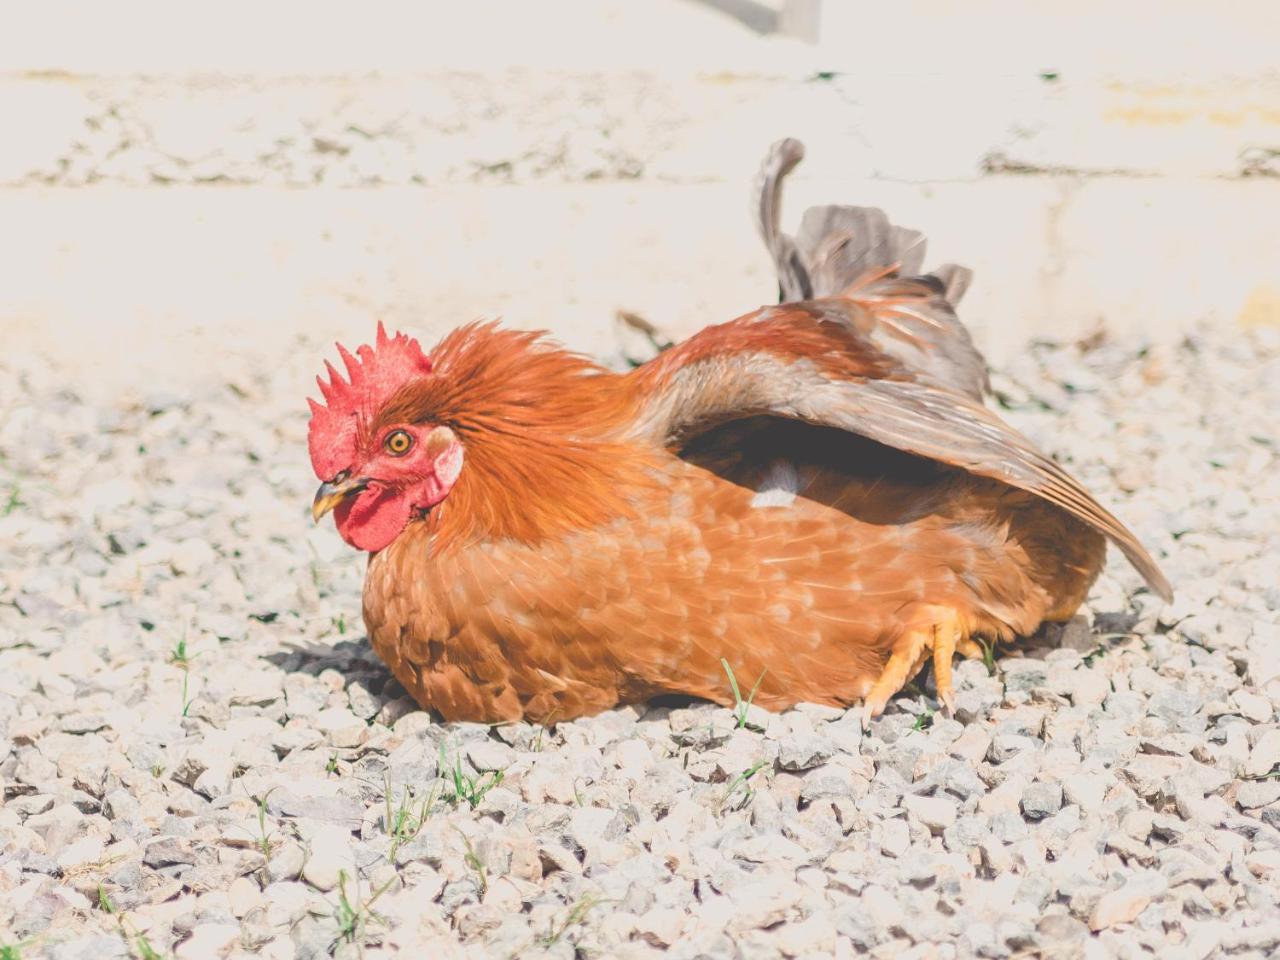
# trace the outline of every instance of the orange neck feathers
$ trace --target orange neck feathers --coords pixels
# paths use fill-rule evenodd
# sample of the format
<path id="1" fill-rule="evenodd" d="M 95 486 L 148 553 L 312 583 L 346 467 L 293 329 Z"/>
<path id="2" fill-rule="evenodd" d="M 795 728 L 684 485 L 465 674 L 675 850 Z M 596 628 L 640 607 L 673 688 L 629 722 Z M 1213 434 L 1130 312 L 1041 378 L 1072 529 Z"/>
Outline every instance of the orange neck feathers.
<path id="1" fill-rule="evenodd" d="M 378 423 L 429 422 L 447 425 L 456 432 L 464 445 L 465 461 L 459 478 L 448 497 L 428 517 L 434 552 L 477 541 L 510 539 L 530 543 L 594 526 L 633 512 L 632 495 L 652 482 L 646 453 L 623 443 L 619 436 L 636 411 L 627 380 L 577 355 L 548 344 L 539 334 L 501 329 L 492 323 L 467 325 L 449 334 L 431 351 L 432 375 L 405 386 L 379 413 Z"/>

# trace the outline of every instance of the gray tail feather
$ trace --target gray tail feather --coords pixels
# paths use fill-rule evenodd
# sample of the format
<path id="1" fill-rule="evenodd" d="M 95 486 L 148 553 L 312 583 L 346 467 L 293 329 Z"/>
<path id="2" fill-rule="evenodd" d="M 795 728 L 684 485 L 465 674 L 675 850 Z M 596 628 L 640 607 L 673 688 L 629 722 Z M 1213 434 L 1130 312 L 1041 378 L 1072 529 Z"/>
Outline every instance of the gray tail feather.
<path id="1" fill-rule="evenodd" d="M 950 264 L 923 273 L 926 240 L 922 233 L 895 225 L 877 208 L 831 205 L 809 208 L 794 239 L 780 229 L 781 186 L 784 178 L 805 156 L 801 142 L 788 138 L 774 143 L 767 154 L 756 185 L 756 222 L 777 269 L 780 302 L 846 297 L 860 301 L 864 308 L 859 314 L 862 331 L 879 348 L 918 373 L 925 380 L 981 399 L 989 389 L 986 364 L 954 310 L 973 277 L 968 269 Z M 896 297 L 900 307 L 891 311 L 879 311 L 875 305 Z M 910 310 L 903 305 L 902 297 L 910 299 Z"/>
<path id="2" fill-rule="evenodd" d="M 924 234 L 891 224 L 880 209 L 848 206 L 820 206 L 805 210 L 795 242 L 801 260 L 808 272 L 814 297 L 834 297 L 868 273 L 896 264 L 898 276 L 913 277 L 921 273 L 926 245 Z"/>
<path id="3" fill-rule="evenodd" d="M 778 273 L 780 302 L 811 299 L 814 295 L 807 266 L 801 258 L 793 240 L 780 230 L 781 188 L 784 178 L 804 156 L 803 144 L 794 139 L 788 138 L 773 143 L 761 168 L 755 189 L 757 226 L 774 261 Z"/>
<path id="4" fill-rule="evenodd" d="M 804 158 L 804 147 L 798 140 L 787 138 L 772 144 L 761 169 L 757 186 L 757 225 L 777 267 L 781 302 L 837 296 L 866 275 L 893 266 L 898 277 L 933 277 L 941 282 L 944 297 L 954 307 L 968 287 L 972 272 L 955 265 L 945 265 L 927 275 L 922 273 L 927 241 L 922 233 L 892 224 L 879 208 L 831 205 L 810 208 L 804 213 L 798 233 L 794 239 L 780 230 L 781 186 L 785 176 Z"/>
<path id="5" fill-rule="evenodd" d="M 945 298 L 953 307 L 959 303 L 970 285 L 973 276 L 972 271 L 967 268 L 953 264 L 945 264 L 931 271 L 931 275 L 939 280 L 943 286 L 943 294 Z"/>

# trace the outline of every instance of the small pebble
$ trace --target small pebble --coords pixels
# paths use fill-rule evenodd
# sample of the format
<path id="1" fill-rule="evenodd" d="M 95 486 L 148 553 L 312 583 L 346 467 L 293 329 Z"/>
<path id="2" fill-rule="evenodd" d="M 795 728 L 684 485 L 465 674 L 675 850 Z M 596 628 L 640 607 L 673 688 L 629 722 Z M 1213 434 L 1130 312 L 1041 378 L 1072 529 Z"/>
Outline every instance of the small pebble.
<path id="1" fill-rule="evenodd" d="M 1048 783 L 1039 782 L 1029 785 L 1023 792 L 1021 803 L 1023 814 L 1030 820 L 1041 820 L 1055 813 L 1061 808 L 1064 797 L 1064 789 L 1060 783 Z"/>
<path id="2" fill-rule="evenodd" d="M 938 796 L 930 797 L 909 795 L 903 798 L 903 806 L 911 815 L 935 834 L 940 834 L 957 820 L 957 812 L 956 805 L 952 800 Z"/>

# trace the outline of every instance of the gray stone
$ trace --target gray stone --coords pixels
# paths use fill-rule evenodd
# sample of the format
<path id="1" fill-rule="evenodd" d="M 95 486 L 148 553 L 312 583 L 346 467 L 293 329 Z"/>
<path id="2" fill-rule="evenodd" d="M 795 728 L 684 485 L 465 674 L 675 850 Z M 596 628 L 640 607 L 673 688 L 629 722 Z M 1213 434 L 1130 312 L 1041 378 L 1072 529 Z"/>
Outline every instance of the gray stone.
<path id="1" fill-rule="evenodd" d="M 1044 661 L 1030 658 L 1011 657 L 1003 660 L 1001 664 L 1005 679 L 1006 691 L 1022 691 L 1029 692 L 1046 685 L 1048 678 L 1048 671 Z"/>
<path id="2" fill-rule="evenodd" d="M 357 801 L 343 796 L 310 796 L 298 797 L 284 790 L 276 790 L 267 799 L 267 809 L 273 816 L 321 820 L 349 826 L 353 829 L 358 828 L 364 816 L 364 806 Z"/>
<path id="3" fill-rule="evenodd" d="M 1246 774 L 1253 777 L 1261 777 L 1280 769 L 1280 729 L 1271 729 L 1262 734 L 1252 748 L 1245 770 Z"/>
<path id="4" fill-rule="evenodd" d="M 170 555 L 170 562 L 176 574 L 183 575 L 198 575 L 213 563 L 216 558 L 216 554 L 211 545 L 204 539 L 192 537 L 182 541 L 174 547 Z"/>
<path id="5" fill-rule="evenodd" d="M 179 837 L 161 837 L 146 845 L 143 860 L 146 865 L 153 868 L 174 865 L 190 865 L 196 862 L 194 847 L 190 841 Z"/>
<path id="6" fill-rule="evenodd" d="M 1151 901 L 1152 897 L 1149 891 L 1131 884 L 1127 884 L 1119 889 L 1108 892 L 1102 895 L 1090 911 L 1088 922 L 1092 930 L 1099 931 L 1121 924 L 1129 923 L 1136 919 Z"/>
<path id="7" fill-rule="evenodd" d="M 116 936 L 97 934 L 89 934 L 51 945 L 47 954 L 50 960 L 125 960 L 130 956 L 128 948 L 123 940 Z"/>
<path id="8" fill-rule="evenodd" d="M 812 803 L 819 800 L 834 798 L 860 798 L 868 792 L 870 785 L 865 779 L 857 776 L 845 767 L 832 765 L 825 765 L 809 771 L 805 774 L 798 799 L 806 803 Z"/>
<path id="9" fill-rule="evenodd" d="M 1274 778 L 1266 780 L 1245 781 L 1240 784 L 1236 792 L 1236 802 L 1244 809 L 1254 809 L 1266 806 L 1280 799 L 1280 779 Z"/>
<path id="10" fill-rule="evenodd" d="M 1036 782 L 1029 785 L 1023 792 L 1021 802 L 1022 811 L 1028 819 L 1039 820 L 1054 814 L 1062 807 L 1064 792 L 1061 784 L 1055 783 Z"/>
<path id="11" fill-rule="evenodd" d="M 268 878 L 273 882 L 296 880 L 300 875 L 306 859 L 306 852 L 300 844 L 290 839 L 271 844 L 271 853 L 265 867 Z"/>
<path id="12" fill-rule="evenodd" d="M 358 876 L 356 856 L 350 831 L 340 826 L 327 825 L 313 832 L 308 844 L 308 854 L 301 870 L 302 879 L 320 891 L 330 891 L 338 885 L 340 874 L 345 871 L 348 876 Z"/>
<path id="13" fill-rule="evenodd" d="M 1122 772 L 1135 791 L 1142 797 L 1155 797 L 1169 780 L 1187 769 L 1187 762 L 1179 758 L 1154 755 L 1139 755 L 1128 761 L 1122 768 Z"/>
<path id="14" fill-rule="evenodd" d="M 1004 843 L 1016 843 L 1026 838 L 1030 833 L 1022 817 L 1010 811 L 1003 811 L 992 816 L 990 827 L 992 835 Z"/>
<path id="15" fill-rule="evenodd" d="M 121 864 L 113 865 L 114 869 L 109 876 L 110 882 L 125 891 L 130 891 L 137 887 L 142 881 L 143 875 L 141 862 L 137 860 L 129 860 Z"/>
<path id="16" fill-rule="evenodd" d="M 798 771 L 807 770 L 827 762 L 836 753 L 836 746 L 829 738 L 816 734 L 788 735 L 779 742 L 777 764 L 783 770 Z"/>
<path id="17" fill-rule="evenodd" d="M 515 762 L 515 753 L 508 745 L 492 740 L 484 740 L 469 744 L 466 748 L 467 760 L 476 771 L 482 773 L 504 771 Z"/>
<path id="18" fill-rule="evenodd" d="M 1000 734 L 993 738 L 992 742 L 987 755 L 991 762 L 998 764 L 1004 763 L 1026 752 L 1036 750 L 1040 745 L 1040 741 L 1031 737 L 1008 734 Z"/>
<path id="19" fill-rule="evenodd" d="M 949 798 L 908 795 L 903 798 L 902 806 L 912 816 L 935 834 L 940 834 L 957 820 L 957 811 L 955 802 Z"/>

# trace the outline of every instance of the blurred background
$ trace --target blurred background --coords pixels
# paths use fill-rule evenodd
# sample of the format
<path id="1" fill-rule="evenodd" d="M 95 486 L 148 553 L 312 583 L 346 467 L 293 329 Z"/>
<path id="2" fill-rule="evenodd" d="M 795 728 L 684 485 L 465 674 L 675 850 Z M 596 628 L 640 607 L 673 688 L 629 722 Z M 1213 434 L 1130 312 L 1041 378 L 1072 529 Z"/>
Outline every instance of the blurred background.
<path id="1" fill-rule="evenodd" d="M 129 392 L 234 376 L 247 357 L 266 357 L 303 383 L 329 341 L 367 339 L 377 318 L 429 338 L 471 318 L 501 316 L 514 326 L 550 328 L 574 347 L 608 357 L 620 348 L 614 311 L 631 309 L 679 337 L 773 298 L 772 272 L 747 215 L 750 181 L 768 143 L 786 134 L 804 139 L 810 155 L 790 182 L 783 222 L 793 225 L 808 202 L 875 204 L 931 236 L 930 264 L 953 259 L 978 271 L 962 314 L 996 364 L 1034 337 L 1077 338 L 1101 327 L 1169 338 L 1203 325 L 1280 325 L 1280 8 L 1272 1 L 1031 4 L 993 0 L 866 3 L 843 0 L 569 0 L 347 4 L 226 0 L 214 7 L 131 0 L 109 4 L 33 4 L 0 37 L 0 327 L 9 353 L 50 355 L 91 394 Z"/>

